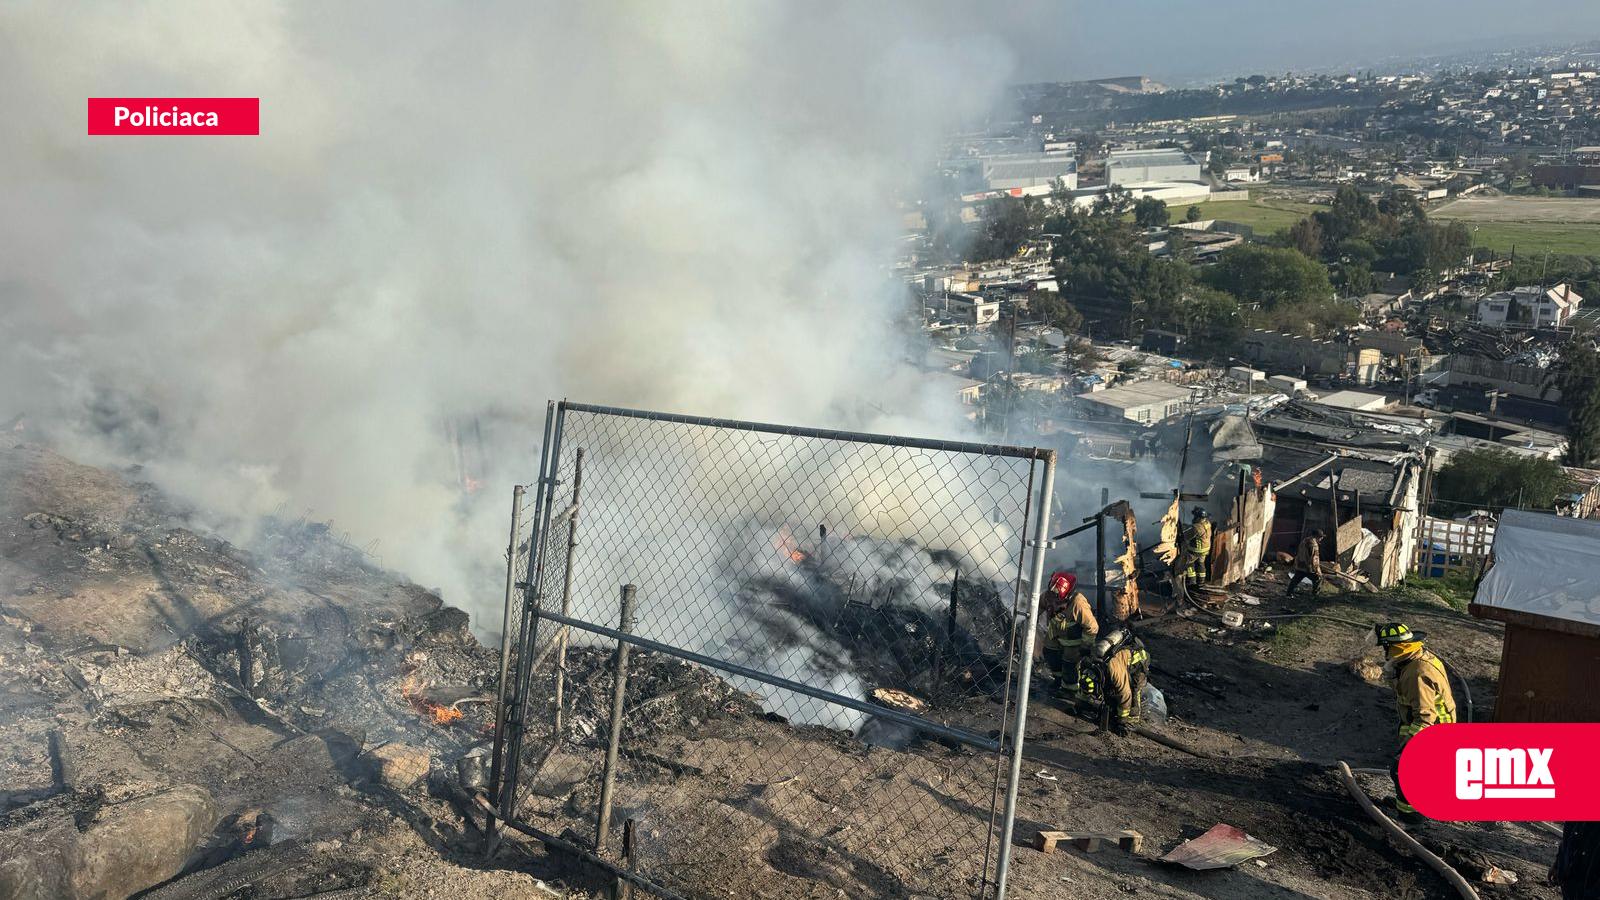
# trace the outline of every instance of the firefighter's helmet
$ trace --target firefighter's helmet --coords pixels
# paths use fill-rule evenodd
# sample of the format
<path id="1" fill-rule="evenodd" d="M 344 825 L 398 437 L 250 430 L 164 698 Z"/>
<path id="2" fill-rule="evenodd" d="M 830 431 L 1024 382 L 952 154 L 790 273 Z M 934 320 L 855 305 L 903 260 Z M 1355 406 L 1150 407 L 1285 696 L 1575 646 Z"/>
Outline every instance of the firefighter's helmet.
<path id="1" fill-rule="evenodd" d="M 1058 570 L 1051 575 L 1048 582 L 1048 592 L 1061 597 L 1069 596 L 1076 588 L 1077 579 L 1074 573 L 1064 570 Z"/>
<path id="2" fill-rule="evenodd" d="M 1426 632 L 1414 631 L 1403 623 L 1395 622 L 1377 624 L 1374 629 L 1379 646 L 1390 646 L 1396 644 L 1422 641 L 1426 636 Z"/>

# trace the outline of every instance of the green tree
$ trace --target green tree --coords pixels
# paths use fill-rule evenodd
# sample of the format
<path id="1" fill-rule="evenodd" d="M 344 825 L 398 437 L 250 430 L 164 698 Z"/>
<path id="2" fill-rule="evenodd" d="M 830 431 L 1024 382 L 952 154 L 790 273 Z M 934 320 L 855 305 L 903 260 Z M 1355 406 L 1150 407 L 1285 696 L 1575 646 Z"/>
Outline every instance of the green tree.
<path id="1" fill-rule="evenodd" d="M 1242 321 L 1238 300 L 1230 294 L 1202 285 L 1194 285 L 1184 291 L 1176 309 L 1175 320 L 1190 337 L 1194 346 L 1216 350 L 1225 348 Z"/>
<path id="2" fill-rule="evenodd" d="M 1359 262 L 1346 262 L 1338 265 L 1334 272 L 1334 281 L 1343 297 L 1361 297 L 1376 291 L 1376 280 L 1371 270 L 1366 264 Z"/>
<path id="3" fill-rule="evenodd" d="M 1355 324 L 1359 318 L 1359 312 L 1354 305 L 1330 299 L 1295 302 L 1268 309 L 1256 310 L 1243 314 L 1246 325 L 1313 337 L 1318 337 Z"/>
<path id="4" fill-rule="evenodd" d="M 1600 454 L 1600 353 L 1588 335 L 1576 335 L 1561 348 L 1556 359 L 1547 372 L 1543 393 L 1558 390 L 1569 415 L 1569 442 L 1567 457 L 1570 465 L 1587 466 Z"/>
<path id="5" fill-rule="evenodd" d="M 1369 267 L 1379 259 L 1378 251 L 1369 241 L 1358 238 L 1348 238 L 1338 243 L 1335 249 L 1335 254 L 1340 261 L 1348 263 L 1358 263 Z"/>
<path id="6" fill-rule="evenodd" d="M 1341 185 L 1337 190 L 1330 209 L 1316 214 L 1327 241 L 1335 245 L 1348 238 L 1361 236 L 1376 218 L 1377 211 L 1371 199 L 1351 185 Z"/>
<path id="7" fill-rule="evenodd" d="M 1268 309 L 1288 304 L 1331 299 L 1333 292 L 1327 270 L 1323 265 L 1294 249 L 1266 247 L 1246 244 L 1229 248 L 1220 254 L 1216 264 L 1206 269 L 1202 277 L 1205 283 L 1214 288 L 1225 291 L 1246 302 L 1258 303 Z"/>
<path id="8" fill-rule="evenodd" d="M 1308 216 L 1295 223 L 1288 231 L 1288 245 L 1309 258 L 1318 259 L 1324 252 L 1324 238 L 1322 226 L 1316 218 Z"/>
<path id="9" fill-rule="evenodd" d="M 1071 335 L 1077 332 L 1083 322 L 1083 315 L 1056 291 L 1036 291 L 1029 294 L 1028 309 L 1031 317 L 1062 330 L 1064 334 Z"/>
<path id="10" fill-rule="evenodd" d="M 1191 223 L 1202 221 L 1203 213 L 1198 205 L 1192 205 L 1187 208 L 1185 215 L 1185 221 Z"/>
<path id="11" fill-rule="evenodd" d="M 1434 515 L 1454 517 L 1471 508 L 1480 508 L 1494 512 L 1510 507 L 1520 506 L 1532 509 L 1551 509 L 1558 497 L 1570 491 L 1570 481 L 1559 464 L 1551 460 L 1528 457 L 1497 448 L 1457 452 L 1435 475 L 1433 492 L 1435 500 Z"/>
<path id="12" fill-rule="evenodd" d="M 1134 201 L 1130 191 L 1120 185 L 1112 185 L 1095 199 L 1093 205 L 1093 212 L 1098 215 L 1120 216 L 1127 212 L 1133 205 Z"/>
<path id="13" fill-rule="evenodd" d="M 984 210 L 985 218 L 979 235 L 970 248 L 967 255 L 969 260 L 1005 259 L 1015 254 L 1022 244 L 1037 232 L 1033 212 L 1029 207 L 1029 198 L 1014 198 L 1006 197 L 991 202 Z"/>
<path id="14" fill-rule="evenodd" d="M 1170 213 L 1166 204 L 1162 201 L 1154 197 L 1144 197 L 1135 202 L 1133 206 L 1134 222 L 1142 228 L 1158 228 L 1167 226 L 1170 221 Z"/>

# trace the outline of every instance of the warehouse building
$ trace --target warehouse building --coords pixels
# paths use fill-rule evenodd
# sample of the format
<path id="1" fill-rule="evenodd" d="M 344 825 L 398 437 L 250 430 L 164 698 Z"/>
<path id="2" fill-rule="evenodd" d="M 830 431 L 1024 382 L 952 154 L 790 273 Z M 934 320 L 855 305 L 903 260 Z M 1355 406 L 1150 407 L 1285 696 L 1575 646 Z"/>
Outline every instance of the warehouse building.
<path id="1" fill-rule="evenodd" d="M 990 157 L 983 159 L 983 178 L 989 190 L 1004 191 L 1033 188 L 1062 188 L 1073 191 L 1078 185 L 1077 162 L 1072 156 L 1065 154 L 1020 154 Z"/>
<path id="2" fill-rule="evenodd" d="M 1078 395 L 1078 400 L 1083 403 L 1086 414 L 1105 418 L 1120 419 L 1142 423 L 1156 422 L 1181 413 L 1189 399 L 1189 389 L 1166 382 L 1150 380 L 1110 388 Z"/>
<path id="3" fill-rule="evenodd" d="M 1188 182 L 1203 182 L 1202 163 L 1189 153 L 1179 149 L 1112 150 L 1106 159 L 1106 176 L 1108 184 L 1126 186 L 1153 183 Z"/>

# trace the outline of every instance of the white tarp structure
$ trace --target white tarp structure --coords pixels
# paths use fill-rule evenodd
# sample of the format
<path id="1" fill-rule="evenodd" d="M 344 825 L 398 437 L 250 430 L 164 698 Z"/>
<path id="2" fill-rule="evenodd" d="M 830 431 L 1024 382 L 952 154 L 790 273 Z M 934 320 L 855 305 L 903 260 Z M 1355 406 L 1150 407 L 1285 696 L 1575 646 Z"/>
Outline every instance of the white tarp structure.
<path id="1" fill-rule="evenodd" d="M 1506 509 L 1494 534 L 1492 565 L 1481 581 L 1474 600 L 1477 604 L 1600 627 L 1600 536 L 1600 520 L 1568 518 L 1551 514 Z"/>

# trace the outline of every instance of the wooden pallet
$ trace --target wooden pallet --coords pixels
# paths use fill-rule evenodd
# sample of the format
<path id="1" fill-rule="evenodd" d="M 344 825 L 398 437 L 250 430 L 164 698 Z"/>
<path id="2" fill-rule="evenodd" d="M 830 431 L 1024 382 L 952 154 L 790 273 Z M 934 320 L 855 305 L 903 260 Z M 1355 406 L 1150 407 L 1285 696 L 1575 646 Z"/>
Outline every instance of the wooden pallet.
<path id="1" fill-rule="evenodd" d="M 1050 831 L 1041 831 L 1037 833 L 1034 843 L 1035 848 L 1044 853 L 1054 852 L 1059 844 L 1066 843 L 1081 851 L 1089 853 L 1099 852 L 1104 844 L 1114 844 L 1125 852 L 1136 853 L 1142 848 L 1143 835 L 1139 832 L 1130 828 L 1118 832 L 1104 833 Z"/>

